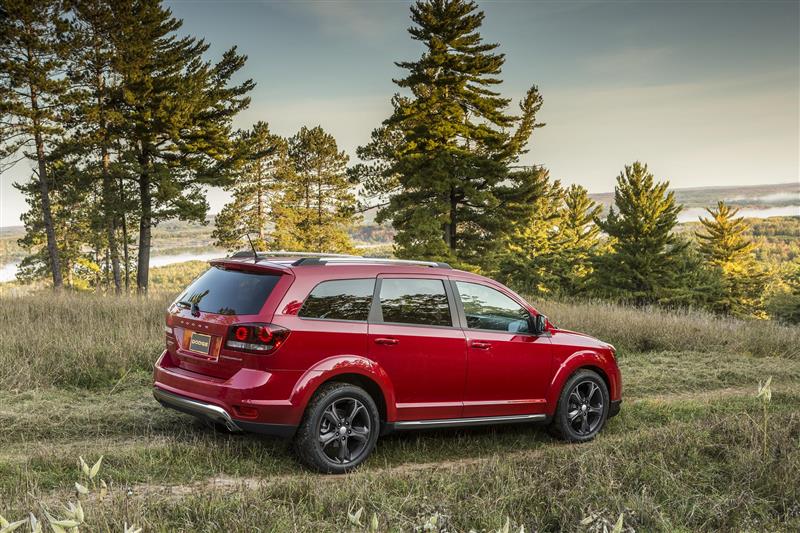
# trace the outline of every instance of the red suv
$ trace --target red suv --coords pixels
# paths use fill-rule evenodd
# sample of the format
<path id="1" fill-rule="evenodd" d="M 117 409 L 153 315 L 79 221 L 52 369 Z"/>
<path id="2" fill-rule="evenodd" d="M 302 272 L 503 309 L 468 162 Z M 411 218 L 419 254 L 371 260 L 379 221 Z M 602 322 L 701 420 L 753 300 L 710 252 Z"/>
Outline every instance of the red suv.
<path id="1" fill-rule="evenodd" d="M 613 346 L 585 335 L 557 328 L 517 294 L 493 280 L 434 262 L 390 260 L 343 256 L 238 254 L 211 262 L 211 268 L 193 282 L 166 312 L 166 348 L 155 365 L 154 394 L 158 402 L 233 431 L 247 431 L 294 438 L 296 453 L 304 463 L 323 472 L 340 473 L 356 467 L 370 455 L 380 434 L 401 430 L 524 422 L 547 422 L 554 433 L 567 441 L 589 441 L 620 408 L 622 384 Z"/>

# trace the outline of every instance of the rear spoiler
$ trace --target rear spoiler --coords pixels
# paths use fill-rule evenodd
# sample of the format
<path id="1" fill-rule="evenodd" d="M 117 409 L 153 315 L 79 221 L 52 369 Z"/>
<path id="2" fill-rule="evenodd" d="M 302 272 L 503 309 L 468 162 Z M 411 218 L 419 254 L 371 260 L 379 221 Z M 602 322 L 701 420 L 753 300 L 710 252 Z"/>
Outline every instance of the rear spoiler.
<path id="1" fill-rule="evenodd" d="M 268 261 L 260 261 L 256 263 L 229 258 L 209 260 L 210 265 L 227 269 L 261 273 L 286 274 L 293 276 L 292 270 L 290 266 Z"/>

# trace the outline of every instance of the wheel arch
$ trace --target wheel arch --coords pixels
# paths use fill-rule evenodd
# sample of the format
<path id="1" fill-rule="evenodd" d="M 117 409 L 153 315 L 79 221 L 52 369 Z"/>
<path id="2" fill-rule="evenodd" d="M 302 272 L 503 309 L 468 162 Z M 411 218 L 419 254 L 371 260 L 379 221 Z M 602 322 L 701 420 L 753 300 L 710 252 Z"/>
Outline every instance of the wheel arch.
<path id="1" fill-rule="evenodd" d="M 560 395 L 567 380 L 576 372 L 582 369 L 592 370 L 598 374 L 607 386 L 610 400 L 619 396 L 619 384 L 614 381 L 614 374 L 609 371 L 609 365 L 614 363 L 608 361 L 604 355 L 594 351 L 587 350 L 574 353 L 563 361 L 555 373 L 550 385 L 547 398 L 548 414 L 552 416 L 555 412 Z"/>
<path id="2" fill-rule="evenodd" d="M 290 400 L 293 405 L 297 406 L 301 417 L 311 399 L 320 387 L 331 382 L 342 382 L 361 387 L 372 397 L 376 404 L 382 421 L 387 422 L 394 422 L 396 415 L 395 394 L 388 375 L 382 367 L 374 361 L 360 356 L 338 356 L 323 360 L 303 374 L 294 389 Z"/>

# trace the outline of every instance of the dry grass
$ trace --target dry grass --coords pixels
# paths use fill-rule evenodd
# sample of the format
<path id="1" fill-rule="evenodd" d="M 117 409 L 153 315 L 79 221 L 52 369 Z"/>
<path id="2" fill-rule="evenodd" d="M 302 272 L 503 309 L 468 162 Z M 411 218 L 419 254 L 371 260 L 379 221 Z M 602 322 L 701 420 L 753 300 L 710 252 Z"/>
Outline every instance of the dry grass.
<path id="1" fill-rule="evenodd" d="M 163 340 L 163 315 L 170 297 L 161 295 L 145 299 L 69 293 L 58 295 L 46 291 L 16 298 L 0 297 L 0 386 L 4 389 L 25 389 L 53 385 L 92 388 L 115 382 L 130 372 L 150 369 Z"/>
<path id="2" fill-rule="evenodd" d="M 124 522 L 135 523 L 150 531 L 339 531 L 351 529 L 347 513 L 363 506 L 365 517 L 377 515 L 382 531 L 412 531 L 436 514 L 446 531 L 497 530 L 509 516 L 515 529 L 524 524 L 526 531 L 600 531 L 623 513 L 626 526 L 638 531 L 799 530 L 800 518 L 800 419 L 795 412 L 800 400 L 800 329 L 717 318 L 706 314 L 633 309 L 611 305 L 544 302 L 538 306 L 561 326 L 593 334 L 618 346 L 625 385 L 624 408 L 594 443 L 578 446 L 561 444 L 536 427 L 521 426 L 398 434 L 381 440 L 373 457 L 352 475 L 324 478 L 303 469 L 294 461 L 286 442 L 252 436 L 220 436 L 185 416 L 159 407 L 150 396 L 150 371 L 163 342 L 163 312 L 175 292 L 157 292 L 144 299 L 85 294 L 0 296 L 0 498 L 0 514 L 17 519 L 40 502 L 65 502 L 76 478 L 78 454 L 91 461 L 104 454 L 103 474 L 111 483 L 111 496 L 92 503 L 90 530 L 120 530 Z M 766 453 L 763 447 L 762 404 L 754 397 L 757 381 L 774 376 Z M 158 283 L 181 286 L 201 268 L 170 267 Z"/>
<path id="3" fill-rule="evenodd" d="M 149 298 L 118 298 L 110 295 L 66 293 L 59 295 L 44 291 L 17 297 L 0 295 L 0 388 L 15 389 L 55 385 L 91 388 L 112 384 L 132 372 L 149 372 L 163 342 L 163 317 L 166 307 L 177 291 L 157 289 L 170 284 L 179 286 L 202 270 L 200 262 L 183 267 L 171 267 L 156 278 L 159 282 Z M 543 302 L 539 307 L 559 325 L 588 333 L 615 345 L 623 358 L 632 353 L 666 352 L 725 353 L 763 357 L 800 358 L 800 328 L 780 325 L 765 321 L 746 321 L 722 318 L 695 312 L 674 313 L 656 309 L 641 310 L 608 304 Z"/>
<path id="4" fill-rule="evenodd" d="M 685 310 L 670 311 L 658 308 L 641 309 L 600 302 L 566 303 L 564 302 L 536 302 L 536 307 L 552 318 L 558 326 L 587 333 L 612 343 L 622 352 L 679 351 L 708 352 L 726 352 L 756 356 L 773 356 L 796 359 L 800 358 L 800 327 L 782 325 L 773 321 L 742 320 L 715 316 L 706 312 Z"/>

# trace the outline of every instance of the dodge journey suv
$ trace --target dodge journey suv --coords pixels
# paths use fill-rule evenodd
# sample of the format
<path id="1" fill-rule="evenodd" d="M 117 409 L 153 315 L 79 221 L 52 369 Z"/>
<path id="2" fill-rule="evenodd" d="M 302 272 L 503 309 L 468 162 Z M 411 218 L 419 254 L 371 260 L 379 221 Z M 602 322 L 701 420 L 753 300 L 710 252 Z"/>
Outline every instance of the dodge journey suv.
<path id="1" fill-rule="evenodd" d="M 171 304 L 166 313 L 166 345 L 154 368 L 154 396 L 163 405 L 198 417 L 221 429 L 292 437 L 298 458 L 306 465 L 326 473 L 343 473 L 362 463 L 374 448 L 379 435 L 401 430 L 532 422 L 545 422 L 556 436 L 574 442 L 591 440 L 620 408 L 622 384 L 613 346 L 583 334 L 560 329 L 511 290 L 492 280 L 438 263 L 313 254 L 272 255 L 241 252 L 216 261 Z"/>

